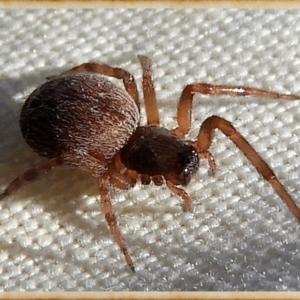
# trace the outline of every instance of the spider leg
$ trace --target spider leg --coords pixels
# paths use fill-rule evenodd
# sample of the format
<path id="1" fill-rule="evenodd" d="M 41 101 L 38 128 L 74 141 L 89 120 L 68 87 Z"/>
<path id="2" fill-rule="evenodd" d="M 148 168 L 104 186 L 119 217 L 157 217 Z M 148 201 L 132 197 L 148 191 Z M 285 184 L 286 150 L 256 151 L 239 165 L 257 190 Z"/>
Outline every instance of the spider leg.
<path id="1" fill-rule="evenodd" d="M 93 63 L 84 63 L 80 65 L 70 69 L 62 73 L 61 75 L 70 74 L 80 72 L 87 72 L 98 73 L 107 76 L 113 77 L 118 79 L 122 79 L 126 90 L 128 93 L 134 100 L 139 110 L 140 110 L 140 105 L 138 92 L 136 83 L 134 78 L 130 73 L 123 69 L 109 66 L 105 64 Z"/>
<path id="2" fill-rule="evenodd" d="M 151 179 L 149 175 L 147 174 L 141 174 L 140 179 L 141 179 L 141 183 L 144 185 L 149 185 L 151 183 Z"/>
<path id="3" fill-rule="evenodd" d="M 126 170 L 124 174 L 116 173 L 111 173 L 110 176 L 110 183 L 114 185 L 116 187 L 122 190 L 127 190 L 134 186 L 136 184 L 138 176 L 138 173 L 134 171 L 130 170 Z"/>
<path id="4" fill-rule="evenodd" d="M 136 171 L 127 169 L 121 161 L 120 156 L 118 153 L 117 155 L 115 155 L 108 167 L 107 173 L 110 175 L 110 183 L 114 185 L 116 187 L 122 190 L 127 190 L 135 185 L 138 179 L 139 174 Z"/>
<path id="5" fill-rule="evenodd" d="M 202 158 L 206 159 L 208 161 L 211 173 L 213 176 L 216 172 L 216 165 L 215 160 L 212 154 L 211 154 L 208 150 L 203 152 L 198 152 L 199 157 Z"/>
<path id="6" fill-rule="evenodd" d="M 177 111 L 177 115 L 178 127 L 171 131 L 177 135 L 177 136 L 182 137 L 187 134 L 190 129 L 191 124 L 192 102 L 194 94 L 197 93 L 213 95 L 222 95 L 241 96 L 245 96 L 250 95 L 258 97 L 275 99 L 296 100 L 300 99 L 300 96 L 289 94 L 289 95 L 253 88 L 241 86 L 220 85 L 216 85 L 201 83 L 194 83 L 186 86 L 183 90 L 178 104 Z"/>
<path id="7" fill-rule="evenodd" d="M 147 118 L 147 124 L 150 126 L 155 126 L 159 124 L 159 119 L 157 102 L 155 92 L 154 86 L 152 78 L 151 62 L 149 58 L 145 56 L 139 55 L 138 55 L 143 71 L 143 92 Z"/>
<path id="8" fill-rule="evenodd" d="M 160 186 L 164 184 L 164 180 L 162 176 L 160 175 L 155 175 L 151 177 L 151 179 L 155 185 Z"/>
<path id="9" fill-rule="evenodd" d="M 13 192 L 21 187 L 28 181 L 34 180 L 36 177 L 48 171 L 52 168 L 61 165 L 64 161 L 60 158 L 54 158 L 42 163 L 34 168 L 28 170 L 22 175 L 16 178 L 1 192 L 0 196 L 0 200 L 8 196 Z"/>
<path id="10" fill-rule="evenodd" d="M 183 206 L 183 210 L 185 211 L 189 211 L 190 210 L 192 205 L 192 201 L 190 197 L 186 192 L 186 191 L 176 186 L 170 181 L 168 180 L 166 183 L 167 187 L 173 192 L 179 196 L 184 200 Z"/>
<path id="11" fill-rule="evenodd" d="M 220 117 L 216 116 L 213 116 L 206 119 L 201 126 L 198 136 L 197 141 L 192 144 L 197 150 L 200 154 L 207 152 L 212 142 L 212 133 L 215 128 L 220 130 L 235 143 L 235 144 L 244 154 L 252 163 L 256 168 L 259 173 L 271 184 L 274 189 L 286 204 L 298 220 L 300 221 L 300 210 L 294 201 L 280 182 L 272 170 L 268 165 L 259 155 L 240 133 L 236 130 L 230 122 Z"/>
<path id="12" fill-rule="evenodd" d="M 105 217 L 111 232 L 116 242 L 120 248 L 125 257 L 126 262 L 133 272 L 135 272 L 134 266 L 131 258 L 128 252 L 128 249 L 123 238 L 119 229 L 115 215 L 113 211 L 112 205 L 109 197 L 109 193 L 108 188 L 110 180 L 108 175 L 104 175 L 99 178 L 99 188 L 100 198 L 102 209 L 105 215 Z"/>

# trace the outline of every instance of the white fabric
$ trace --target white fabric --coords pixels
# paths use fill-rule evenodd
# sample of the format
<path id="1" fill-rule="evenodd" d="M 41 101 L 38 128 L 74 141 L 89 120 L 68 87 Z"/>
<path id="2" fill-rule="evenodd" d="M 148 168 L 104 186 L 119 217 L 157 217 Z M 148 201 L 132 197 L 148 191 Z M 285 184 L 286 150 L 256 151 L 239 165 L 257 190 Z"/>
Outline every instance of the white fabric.
<path id="1" fill-rule="evenodd" d="M 58 168 L 30 183 L 0 203 L 0 290 L 10 291 L 33 290 L 137 290 L 141 291 L 160 290 L 299 290 L 300 244 L 299 223 L 272 188 L 228 138 L 217 132 L 211 150 L 219 167 L 214 177 L 209 175 L 207 164 L 203 159 L 200 169 L 186 189 L 193 199 L 193 211 L 187 214 L 182 211 L 181 200 L 165 187 L 137 185 L 129 191 L 112 190 L 111 197 L 120 227 L 136 267 L 136 274 L 132 273 L 125 263 L 123 255 L 113 240 L 99 206 L 96 180 L 86 173 L 64 167 Z M 45 78 L 84 62 L 98 61 L 128 69 L 134 76 L 141 87 L 141 68 L 136 56 L 141 53 L 153 59 L 153 69 L 162 126 L 169 128 L 176 127 L 176 104 L 184 85 L 193 82 L 246 85 L 282 92 L 300 94 L 300 15 L 298 10 L 212 10 L 0 10 L 1 75 L 0 96 L 0 183 L 3 188 L 14 178 L 43 160 L 28 147 L 22 137 L 18 125 L 19 113 L 23 102 L 31 91 L 44 82 Z M 197 95 L 194 100 L 193 121 L 190 139 L 195 137 L 201 124 L 209 115 L 218 115 L 230 120 L 272 167 L 293 198 L 300 205 L 299 165 L 300 113 L 299 101 L 265 100 L 252 97 L 205 96 Z"/>

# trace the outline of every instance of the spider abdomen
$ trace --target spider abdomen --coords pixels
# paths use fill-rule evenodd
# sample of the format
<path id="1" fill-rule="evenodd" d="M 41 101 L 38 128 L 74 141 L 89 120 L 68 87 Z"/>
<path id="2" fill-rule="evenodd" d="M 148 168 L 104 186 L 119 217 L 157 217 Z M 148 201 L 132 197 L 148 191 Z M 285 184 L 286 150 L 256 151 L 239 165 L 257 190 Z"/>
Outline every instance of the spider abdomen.
<path id="1" fill-rule="evenodd" d="M 47 82 L 33 92 L 26 101 L 21 112 L 20 125 L 22 133 L 26 141 L 38 154 L 51 158 L 62 157 L 67 164 L 91 171 L 94 175 L 98 176 L 103 172 L 113 156 L 122 148 L 135 130 L 139 120 L 139 112 L 134 100 L 122 89 L 118 87 L 102 76 L 94 73 L 78 73 L 69 75 L 61 75 Z"/>

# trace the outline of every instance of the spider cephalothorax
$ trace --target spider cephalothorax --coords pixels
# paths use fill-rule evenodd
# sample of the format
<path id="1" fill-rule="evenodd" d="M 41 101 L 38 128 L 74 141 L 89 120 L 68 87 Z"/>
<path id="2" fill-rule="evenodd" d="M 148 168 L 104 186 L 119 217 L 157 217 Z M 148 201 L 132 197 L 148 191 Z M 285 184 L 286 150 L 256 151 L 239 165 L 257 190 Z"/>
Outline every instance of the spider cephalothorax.
<path id="1" fill-rule="evenodd" d="M 150 176 L 163 176 L 165 180 L 170 180 L 176 185 L 186 185 L 191 181 L 191 176 L 195 173 L 199 166 L 199 160 L 198 155 L 194 147 L 186 143 L 168 130 L 162 127 L 156 126 L 143 126 L 137 128 L 135 132 L 121 151 L 121 161 L 127 168 L 135 171 L 140 174 L 144 174 Z"/>

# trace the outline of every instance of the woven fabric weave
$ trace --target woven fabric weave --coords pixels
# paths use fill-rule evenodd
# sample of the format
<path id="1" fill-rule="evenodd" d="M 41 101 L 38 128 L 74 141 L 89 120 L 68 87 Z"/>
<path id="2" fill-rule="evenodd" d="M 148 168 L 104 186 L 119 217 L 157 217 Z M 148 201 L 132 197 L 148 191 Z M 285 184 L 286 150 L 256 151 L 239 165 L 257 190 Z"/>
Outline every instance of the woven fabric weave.
<path id="1" fill-rule="evenodd" d="M 159 291 L 180 290 L 249 290 L 298 290 L 300 285 L 300 225 L 276 193 L 228 138 L 216 131 L 211 149 L 218 166 L 216 176 L 209 175 L 207 163 L 203 160 L 199 170 L 186 190 L 193 198 L 193 211 L 186 213 L 182 211 L 181 200 L 165 187 L 137 185 L 129 191 L 112 190 L 111 197 L 120 227 L 136 267 L 134 275 L 126 265 L 123 256 L 113 240 L 99 206 L 96 180 L 83 171 L 60 167 L 30 183 L 0 203 L 0 291 L 114 290 Z M 136 55 L 143 54 L 152 58 L 154 78 L 162 125 L 170 129 L 176 127 L 176 104 L 184 86 L 193 82 L 245 85 L 288 93 L 300 94 L 300 11 L 294 10 L 109 10 L 0 10 L 1 75 L 0 94 L 0 184 L 2 188 L 19 174 L 43 161 L 26 144 L 21 135 L 18 125 L 19 112 L 26 98 L 32 90 L 44 82 L 45 78 L 84 62 L 102 62 L 125 69 L 134 74 L 141 92 L 141 69 Z M 197 95 L 194 100 L 192 129 L 188 137 L 195 138 L 201 124 L 210 115 L 218 115 L 230 121 L 266 160 L 299 205 L 300 106 L 298 101 L 267 100 L 250 97 L 209 96 Z M 141 121 L 145 123 L 144 109 Z"/>

